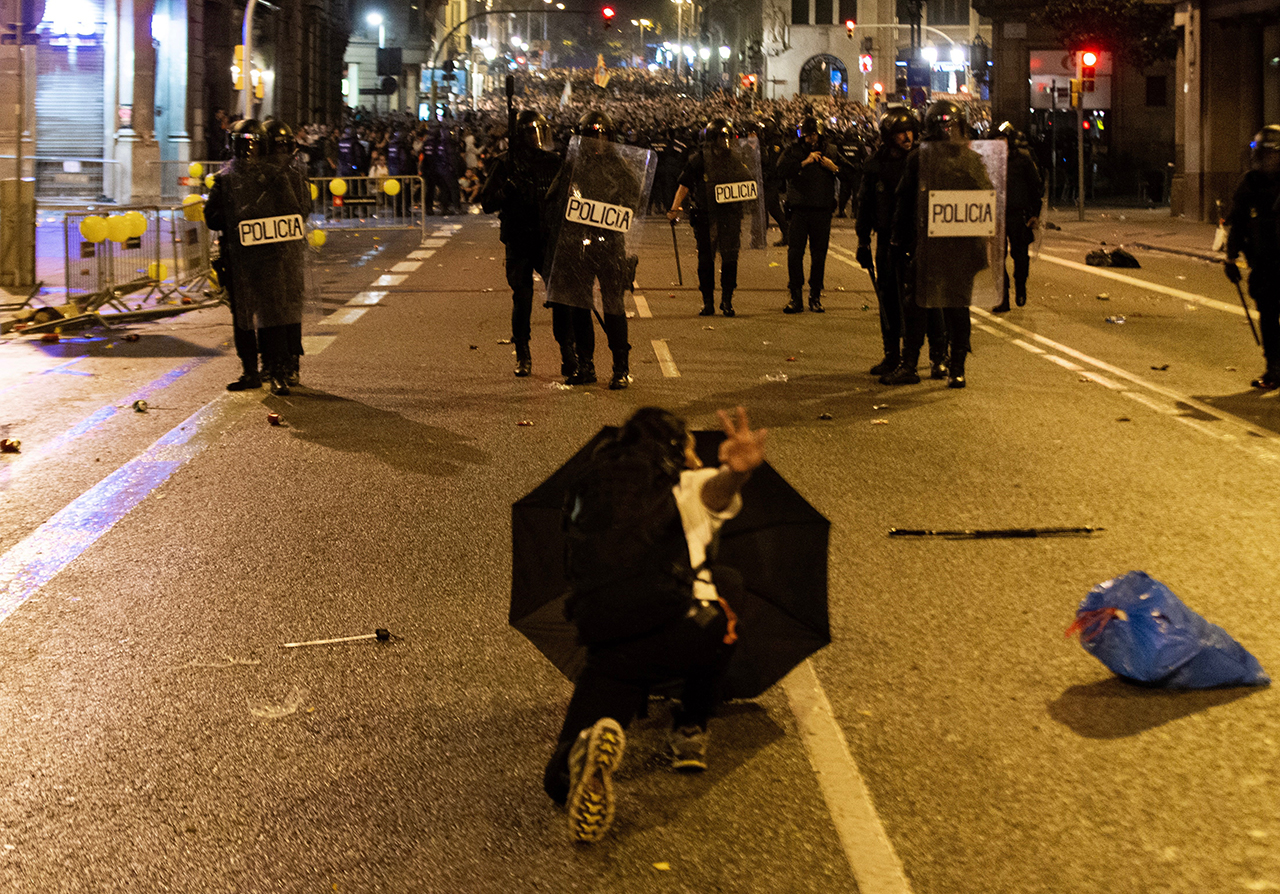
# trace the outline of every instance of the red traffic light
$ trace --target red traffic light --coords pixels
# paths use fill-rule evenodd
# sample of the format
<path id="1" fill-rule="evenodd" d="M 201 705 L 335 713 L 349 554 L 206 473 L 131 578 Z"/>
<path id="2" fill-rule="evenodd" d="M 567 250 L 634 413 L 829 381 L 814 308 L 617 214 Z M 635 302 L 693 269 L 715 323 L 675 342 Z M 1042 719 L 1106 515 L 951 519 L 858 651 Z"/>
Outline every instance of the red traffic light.
<path id="1" fill-rule="evenodd" d="M 1092 51 L 1085 51 L 1082 55 L 1082 62 L 1084 66 L 1095 66 L 1097 63 L 1098 57 L 1096 53 Z"/>
<path id="2" fill-rule="evenodd" d="M 614 8 L 610 6 L 606 6 L 602 8 L 603 24 L 604 29 L 608 30 L 610 27 L 616 12 Z"/>
<path id="3" fill-rule="evenodd" d="M 853 39 L 856 27 L 856 21 L 852 19 L 845 20 L 845 22 L 847 37 L 851 40 Z"/>

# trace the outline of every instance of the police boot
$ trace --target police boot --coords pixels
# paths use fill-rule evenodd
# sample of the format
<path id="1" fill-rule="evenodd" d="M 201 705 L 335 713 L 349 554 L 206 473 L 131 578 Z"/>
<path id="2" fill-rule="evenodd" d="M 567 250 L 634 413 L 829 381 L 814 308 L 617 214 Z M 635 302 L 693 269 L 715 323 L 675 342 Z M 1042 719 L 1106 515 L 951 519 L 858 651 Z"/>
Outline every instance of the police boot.
<path id="1" fill-rule="evenodd" d="M 276 367 L 271 370 L 270 377 L 271 384 L 270 389 L 272 394 L 280 396 L 288 396 L 291 392 L 288 382 L 288 370 L 282 367 Z"/>
<path id="2" fill-rule="evenodd" d="M 735 311 L 732 304 L 732 295 L 727 294 L 722 296 L 722 299 L 720 305 L 720 309 L 724 317 L 735 317 Z"/>
<path id="3" fill-rule="evenodd" d="M 574 372 L 566 377 L 565 385 L 587 385 L 594 384 L 598 381 L 593 358 L 578 356 Z"/>
<path id="4" fill-rule="evenodd" d="M 884 376 L 898 368 L 900 362 L 900 358 L 898 352 L 889 352 L 887 351 L 883 359 L 869 370 L 869 374 L 876 376 Z"/>
<path id="5" fill-rule="evenodd" d="M 296 387 L 300 385 L 300 355 L 291 355 L 289 361 L 286 377 L 286 383 L 291 387 Z"/>
<path id="6" fill-rule="evenodd" d="M 227 384 L 226 391 L 237 392 L 257 389 L 261 387 L 262 381 L 260 374 L 256 368 L 250 369 L 246 363 L 245 371 L 237 381 Z"/>
<path id="7" fill-rule="evenodd" d="M 824 309 L 821 302 L 820 292 L 815 292 L 810 295 L 808 304 L 810 312 L 819 313 L 823 313 Z"/>
<path id="8" fill-rule="evenodd" d="M 800 292 L 792 292 L 789 304 L 784 307 L 783 312 L 787 314 L 794 314 L 803 312 L 804 308 L 802 301 Z"/>
<path id="9" fill-rule="evenodd" d="M 517 364 L 513 374 L 518 377 L 528 377 L 531 373 L 531 355 L 528 343 L 524 342 L 515 344 L 515 348 Z"/>
<path id="10" fill-rule="evenodd" d="M 613 355 L 613 367 L 611 379 L 608 388 L 612 390 L 623 390 L 629 386 L 631 379 L 629 372 L 629 351 L 621 351 Z"/>
<path id="11" fill-rule="evenodd" d="M 1015 280 L 1015 298 L 1017 306 L 1021 307 L 1026 305 L 1027 297 L 1026 279 Z M 1006 307 L 1007 305 L 1007 296 L 1006 298 Z"/>
<path id="12" fill-rule="evenodd" d="M 713 295 L 703 295 L 703 306 L 699 313 L 699 316 L 714 316 L 715 312 L 714 299 Z"/>
<path id="13" fill-rule="evenodd" d="M 880 383 L 886 385 L 897 385 L 918 384 L 921 380 L 916 370 L 919 357 L 918 353 L 904 352 L 902 360 L 898 367 L 880 378 Z"/>
<path id="14" fill-rule="evenodd" d="M 965 368 L 966 351 L 961 350 L 953 350 L 949 359 L 949 364 L 947 388 L 962 388 L 966 387 Z"/>
<path id="15" fill-rule="evenodd" d="M 560 344 L 561 362 L 561 375 L 567 377 L 576 375 L 578 368 L 578 363 L 576 353 L 572 344 Z"/>
<path id="16" fill-rule="evenodd" d="M 936 380 L 941 380 L 948 377 L 948 366 L 946 354 L 931 355 L 930 360 L 930 378 Z"/>

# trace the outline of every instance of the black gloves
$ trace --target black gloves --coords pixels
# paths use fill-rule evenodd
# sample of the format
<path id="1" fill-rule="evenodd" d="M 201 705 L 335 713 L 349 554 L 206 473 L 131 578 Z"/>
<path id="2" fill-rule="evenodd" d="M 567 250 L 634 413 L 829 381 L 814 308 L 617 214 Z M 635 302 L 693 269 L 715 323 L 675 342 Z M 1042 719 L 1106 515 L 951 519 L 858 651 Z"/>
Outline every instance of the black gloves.
<path id="1" fill-rule="evenodd" d="M 1240 284 L 1242 277 L 1235 260 L 1227 260 L 1224 265 L 1224 272 L 1228 280 L 1234 284 Z"/>
<path id="2" fill-rule="evenodd" d="M 856 251 L 856 260 L 862 268 L 870 270 L 873 266 L 873 255 L 869 244 L 859 244 Z"/>

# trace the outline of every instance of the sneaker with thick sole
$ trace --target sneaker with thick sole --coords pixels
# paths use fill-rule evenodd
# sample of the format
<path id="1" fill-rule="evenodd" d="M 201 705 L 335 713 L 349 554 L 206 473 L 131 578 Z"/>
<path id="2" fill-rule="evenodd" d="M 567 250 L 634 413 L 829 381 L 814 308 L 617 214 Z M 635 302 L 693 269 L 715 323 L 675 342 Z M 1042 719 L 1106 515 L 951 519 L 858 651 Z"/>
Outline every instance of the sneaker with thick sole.
<path id="1" fill-rule="evenodd" d="M 673 769 L 683 772 L 699 772 L 707 769 L 706 753 L 707 745 L 707 732 L 700 727 L 690 725 L 671 730 L 668 735 L 667 745 Z"/>
<path id="2" fill-rule="evenodd" d="M 896 370 L 880 378 L 881 384 L 888 385 L 901 385 L 916 384 L 920 383 L 921 379 L 914 367 L 903 366 L 899 366 Z"/>
<path id="3" fill-rule="evenodd" d="M 886 375 L 894 371 L 899 366 L 899 361 L 896 357 L 886 356 L 881 362 L 870 368 L 869 374 L 875 376 L 881 376 Z"/>
<path id="4" fill-rule="evenodd" d="M 948 369 L 947 364 L 943 361 L 931 361 L 930 370 L 930 378 L 936 380 L 946 379 L 948 376 Z"/>
<path id="5" fill-rule="evenodd" d="M 586 843 L 599 841 L 611 828 L 615 814 L 615 803 L 611 776 L 620 765 L 625 747 L 625 736 L 619 723 L 611 718 L 602 718 L 590 728 L 581 732 L 570 753 L 570 792 L 567 804 L 571 837 L 574 841 Z"/>
<path id="6" fill-rule="evenodd" d="M 239 379 L 234 382 L 230 383 L 226 386 L 226 391 L 237 392 L 256 389 L 260 389 L 262 384 L 262 380 L 260 376 L 245 373 Z"/>

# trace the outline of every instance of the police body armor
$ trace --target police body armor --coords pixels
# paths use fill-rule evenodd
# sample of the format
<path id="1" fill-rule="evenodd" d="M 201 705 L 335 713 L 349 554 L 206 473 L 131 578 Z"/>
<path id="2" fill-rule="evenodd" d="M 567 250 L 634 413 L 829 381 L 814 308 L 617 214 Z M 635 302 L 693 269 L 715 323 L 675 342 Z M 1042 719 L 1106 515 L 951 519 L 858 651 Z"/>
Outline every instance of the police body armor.
<path id="1" fill-rule="evenodd" d="M 760 157 L 758 144 L 748 139 L 734 139 L 725 146 L 709 142 L 702 148 L 703 166 L 703 186 L 689 217 L 694 227 L 708 227 L 713 240 L 723 252 L 734 253 L 742 248 L 757 249 L 766 247 L 766 219 Z"/>
<path id="2" fill-rule="evenodd" d="M 1006 143 L 1001 139 L 968 142 L 926 141 L 919 148 L 919 176 L 916 200 L 916 302 L 922 307 L 957 307 L 971 305 L 977 296 L 987 296 L 983 299 L 998 304 L 1003 299 L 1004 279 Z"/>
<path id="3" fill-rule="evenodd" d="M 549 228 L 553 235 L 553 250 L 547 287 L 547 301 L 588 309 L 594 307 L 593 284 L 598 278 L 604 314 L 626 314 L 622 296 L 632 283 L 633 268 L 628 258 L 639 254 L 641 224 L 655 174 L 656 163 L 652 152 L 646 148 L 626 146 L 591 137 L 573 136 L 548 206 Z"/>

